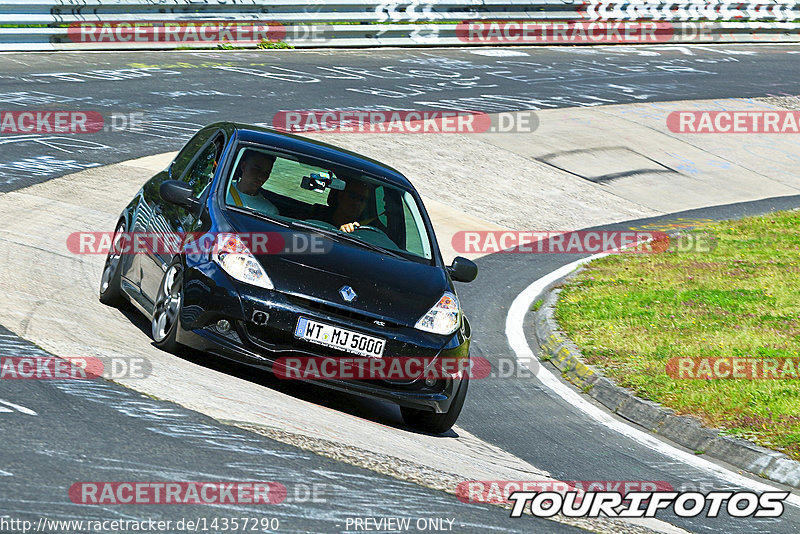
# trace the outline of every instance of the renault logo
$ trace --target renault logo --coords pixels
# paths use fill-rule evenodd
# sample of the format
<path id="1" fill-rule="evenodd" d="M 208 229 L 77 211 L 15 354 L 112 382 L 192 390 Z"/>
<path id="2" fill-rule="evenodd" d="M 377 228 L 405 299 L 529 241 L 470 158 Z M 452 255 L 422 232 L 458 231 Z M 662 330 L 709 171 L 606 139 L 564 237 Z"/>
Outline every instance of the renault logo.
<path id="1" fill-rule="evenodd" d="M 350 286 L 346 285 L 339 290 L 339 292 L 342 298 L 347 302 L 351 302 L 356 299 L 357 295 L 355 291 Z"/>

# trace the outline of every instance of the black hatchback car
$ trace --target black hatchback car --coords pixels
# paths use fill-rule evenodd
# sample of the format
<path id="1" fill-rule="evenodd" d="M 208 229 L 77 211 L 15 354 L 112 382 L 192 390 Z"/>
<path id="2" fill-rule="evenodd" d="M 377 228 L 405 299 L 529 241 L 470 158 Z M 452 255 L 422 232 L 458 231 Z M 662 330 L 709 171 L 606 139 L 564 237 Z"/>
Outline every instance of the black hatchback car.
<path id="1" fill-rule="evenodd" d="M 329 376 L 300 374 L 294 376 L 340 390 L 394 402 L 408 425 L 431 433 L 443 433 L 454 424 L 462 408 L 468 385 L 465 362 L 469 362 L 470 325 L 460 308 L 453 281 L 471 282 L 478 273 L 475 263 L 460 257 L 445 267 L 428 215 L 413 185 L 397 171 L 372 159 L 313 140 L 260 127 L 220 122 L 203 128 L 186 144 L 167 169 L 150 179 L 121 213 L 102 276 L 99 300 L 112 306 L 130 302 L 151 320 L 155 345 L 172 352 L 186 346 L 288 376 L 285 362 L 339 363 L 348 359 L 362 370 L 365 364 L 420 358 L 428 367 L 403 367 L 411 372 L 397 375 L 333 374 Z M 456 361 L 459 372 L 430 373 L 432 362 Z M 157 240 L 151 236 L 170 236 L 173 246 L 161 246 L 170 239 Z M 134 239 L 145 247 L 130 248 L 131 235 Z"/>

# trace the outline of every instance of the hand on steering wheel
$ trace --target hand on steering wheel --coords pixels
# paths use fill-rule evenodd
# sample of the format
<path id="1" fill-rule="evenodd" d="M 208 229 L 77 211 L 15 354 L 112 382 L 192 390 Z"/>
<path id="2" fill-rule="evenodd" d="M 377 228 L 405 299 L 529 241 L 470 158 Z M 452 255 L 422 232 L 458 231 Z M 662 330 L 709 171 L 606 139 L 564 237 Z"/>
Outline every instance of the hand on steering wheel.
<path id="1" fill-rule="evenodd" d="M 365 225 L 361 225 L 358 221 L 342 225 L 339 229 L 343 232 L 350 233 L 359 230 L 359 231 L 366 230 L 370 231 L 383 233 L 381 230 L 373 226 Z"/>

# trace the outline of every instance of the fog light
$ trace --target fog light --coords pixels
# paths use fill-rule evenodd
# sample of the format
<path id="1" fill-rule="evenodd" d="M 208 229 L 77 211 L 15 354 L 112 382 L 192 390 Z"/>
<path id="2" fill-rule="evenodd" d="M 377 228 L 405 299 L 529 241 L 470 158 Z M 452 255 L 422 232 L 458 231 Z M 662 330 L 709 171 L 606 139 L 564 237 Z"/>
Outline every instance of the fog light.
<path id="1" fill-rule="evenodd" d="M 427 387 L 431 387 L 435 386 L 437 381 L 436 379 L 432 377 L 429 377 L 425 379 L 425 384 Z"/>
<path id="2" fill-rule="evenodd" d="M 222 319 L 217 322 L 216 326 L 218 330 L 222 333 L 224 333 L 228 332 L 231 328 L 231 326 L 228 320 Z"/>

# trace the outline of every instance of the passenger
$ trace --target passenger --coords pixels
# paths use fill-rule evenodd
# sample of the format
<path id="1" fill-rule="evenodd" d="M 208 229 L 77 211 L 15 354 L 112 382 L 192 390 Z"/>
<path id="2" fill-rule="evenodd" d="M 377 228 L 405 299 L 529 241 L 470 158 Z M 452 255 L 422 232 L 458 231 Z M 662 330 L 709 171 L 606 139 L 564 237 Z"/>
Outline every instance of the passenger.
<path id="1" fill-rule="evenodd" d="M 272 202 L 266 198 L 261 188 L 268 179 L 276 158 L 265 153 L 253 150 L 247 150 L 241 159 L 232 179 L 227 196 L 227 203 L 237 206 L 250 208 L 268 215 L 278 215 L 278 210 Z"/>

